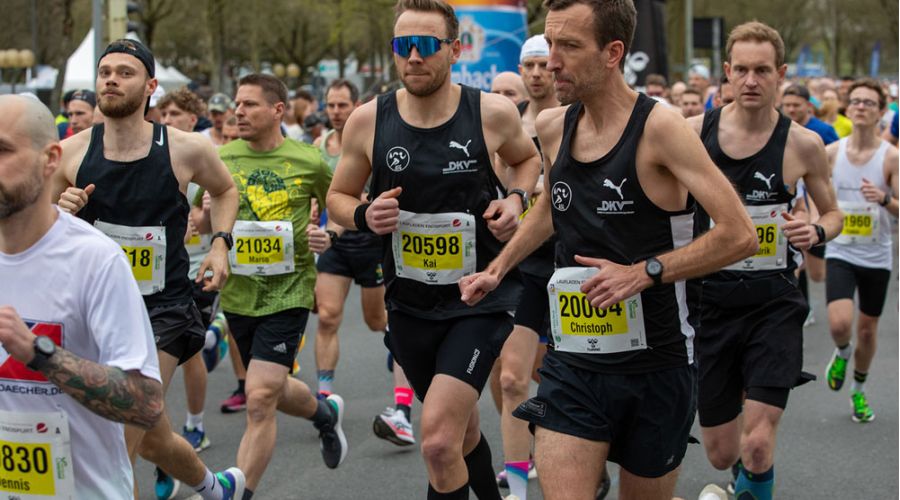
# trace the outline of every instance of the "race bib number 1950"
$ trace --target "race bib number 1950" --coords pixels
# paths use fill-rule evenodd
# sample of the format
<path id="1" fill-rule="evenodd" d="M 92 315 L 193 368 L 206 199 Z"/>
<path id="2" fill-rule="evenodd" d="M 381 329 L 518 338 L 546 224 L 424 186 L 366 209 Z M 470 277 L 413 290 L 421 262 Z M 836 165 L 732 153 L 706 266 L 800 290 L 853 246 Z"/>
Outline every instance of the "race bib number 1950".
<path id="1" fill-rule="evenodd" d="M 65 499 L 76 498 L 73 475 L 68 422 L 65 414 L 58 412 L 34 413 L 24 413 L 0 411 L 0 493 L 3 498 L 31 499 L 36 498 L 54 498 Z"/>

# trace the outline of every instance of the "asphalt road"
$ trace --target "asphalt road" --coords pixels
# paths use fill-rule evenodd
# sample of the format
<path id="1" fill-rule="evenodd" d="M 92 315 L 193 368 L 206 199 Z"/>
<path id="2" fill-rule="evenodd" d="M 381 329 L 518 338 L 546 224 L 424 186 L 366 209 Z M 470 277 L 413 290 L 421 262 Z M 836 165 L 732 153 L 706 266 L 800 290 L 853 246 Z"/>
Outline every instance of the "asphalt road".
<path id="1" fill-rule="evenodd" d="M 848 386 L 838 393 L 829 390 L 822 379 L 833 346 L 827 327 L 823 284 L 811 284 L 816 323 L 805 329 L 805 369 L 820 376 L 817 381 L 793 391 L 780 427 L 776 460 L 776 495 L 782 499 L 898 498 L 898 287 L 896 265 L 879 331 L 878 351 L 866 388 L 877 417 L 874 422 L 862 425 L 851 422 Z M 366 331 L 361 315 L 358 290 L 354 285 L 347 306 L 341 337 L 341 356 L 334 387 L 347 403 L 344 427 L 350 446 L 348 458 L 337 471 L 327 469 L 321 459 L 317 435 L 310 422 L 282 415 L 278 416 L 278 437 L 274 455 L 255 497 L 270 499 L 424 499 L 428 478 L 417 448 L 399 448 L 372 435 L 372 419 L 387 405 L 393 403 L 391 378 L 385 367 L 385 352 L 380 335 Z M 205 424 L 212 446 L 200 455 L 213 471 L 232 467 L 245 422 L 245 413 L 226 415 L 219 413 L 219 402 L 235 388 L 234 377 L 227 359 L 209 377 Z M 702 445 L 689 446 L 675 494 L 690 500 L 696 497 L 706 483 L 717 482 L 724 486 L 730 474 L 714 470 L 706 460 Z M 503 461 L 498 417 L 486 389 L 479 405 L 483 431 L 491 443 L 496 471 L 501 469 Z M 178 429 L 184 424 L 185 410 L 182 377 L 178 372 L 167 397 L 169 415 Z M 307 329 L 311 336 L 301 355 L 301 379 L 314 386 L 316 372 L 312 346 L 317 319 L 311 316 Z M 152 466 L 140 459 L 136 471 L 142 499 L 154 499 Z M 530 499 L 542 499 L 538 481 L 532 481 L 528 490 Z M 613 488 L 609 498 L 617 498 L 616 466 L 612 464 Z M 418 432 L 419 403 L 413 409 L 414 424 Z M 183 486 L 177 498 L 190 498 L 192 494 Z M 694 435 L 701 436 L 695 422 Z"/>

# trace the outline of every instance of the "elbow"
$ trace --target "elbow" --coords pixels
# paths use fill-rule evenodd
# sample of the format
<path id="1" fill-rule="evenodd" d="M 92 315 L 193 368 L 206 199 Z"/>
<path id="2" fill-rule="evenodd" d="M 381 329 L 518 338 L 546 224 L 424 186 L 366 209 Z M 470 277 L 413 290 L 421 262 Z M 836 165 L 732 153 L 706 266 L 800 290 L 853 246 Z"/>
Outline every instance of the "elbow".
<path id="1" fill-rule="evenodd" d="M 759 244 L 757 235 L 753 224 L 741 231 L 740 236 L 735 239 L 735 245 L 739 250 L 739 256 L 736 260 L 743 259 L 755 255 L 759 249 Z"/>

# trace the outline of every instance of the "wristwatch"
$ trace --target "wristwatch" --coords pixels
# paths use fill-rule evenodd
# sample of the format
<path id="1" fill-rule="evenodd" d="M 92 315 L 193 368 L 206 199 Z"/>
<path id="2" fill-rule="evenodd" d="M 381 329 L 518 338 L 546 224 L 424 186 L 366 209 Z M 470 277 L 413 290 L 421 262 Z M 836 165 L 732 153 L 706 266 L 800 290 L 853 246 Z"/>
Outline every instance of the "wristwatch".
<path id="1" fill-rule="evenodd" d="M 214 241 L 217 238 L 222 238 L 225 243 L 228 250 L 231 250 L 233 246 L 233 237 L 231 233 L 223 232 L 217 232 L 212 235 L 210 242 Z"/>
<path id="2" fill-rule="evenodd" d="M 52 340 L 49 337 L 41 335 L 36 337 L 33 344 L 34 352 L 34 357 L 27 365 L 28 368 L 35 371 L 39 371 L 47 362 L 52 355 L 56 352 L 56 346 Z"/>
<path id="3" fill-rule="evenodd" d="M 327 233 L 330 239 L 330 242 L 331 246 L 334 246 L 339 236 L 335 231 L 331 230 L 326 230 L 325 232 Z"/>
<path id="4" fill-rule="evenodd" d="M 883 199 L 880 204 L 882 207 L 886 206 L 891 203 L 892 198 L 890 193 L 885 193 L 885 195 Z"/>
<path id="5" fill-rule="evenodd" d="M 664 269 L 662 263 L 658 259 L 654 257 L 649 257 L 646 261 L 645 271 L 649 277 L 654 281 L 654 285 L 662 285 L 662 275 Z"/>
<path id="6" fill-rule="evenodd" d="M 818 240 L 813 246 L 813 247 L 821 245 L 826 242 L 826 234 L 824 228 L 820 225 L 816 224 L 812 224 L 816 232 Z"/>
<path id="7" fill-rule="evenodd" d="M 509 195 L 515 194 L 521 196 L 522 208 L 523 213 L 528 210 L 528 196 L 527 192 L 521 189 L 513 189 L 508 192 Z"/>

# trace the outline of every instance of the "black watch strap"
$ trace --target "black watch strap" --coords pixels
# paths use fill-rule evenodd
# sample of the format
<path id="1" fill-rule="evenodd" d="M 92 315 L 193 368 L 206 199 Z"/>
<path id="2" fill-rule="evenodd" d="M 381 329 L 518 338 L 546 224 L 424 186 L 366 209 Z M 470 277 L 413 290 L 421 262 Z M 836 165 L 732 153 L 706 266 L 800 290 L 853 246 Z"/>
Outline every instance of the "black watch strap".
<path id="1" fill-rule="evenodd" d="M 885 195 L 883 199 L 880 204 L 883 208 L 884 207 L 890 204 L 892 197 L 890 193 L 885 193 Z"/>
<path id="2" fill-rule="evenodd" d="M 821 225 L 817 224 L 813 224 L 814 229 L 815 229 L 818 240 L 813 246 L 818 246 L 823 245 L 826 241 L 826 234 L 824 229 Z"/>
<path id="3" fill-rule="evenodd" d="M 328 229 L 324 232 L 329 236 L 331 245 L 334 246 L 339 237 L 339 235 L 333 230 Z"/>
<path id="4" fill-rule="evenodd" d="M 521 196 L 522 205 L 522 209 L 523 213 L 528 210 L 528 196 L 527 192 L 521 189 L 513 189 L 508 192 L 509 195 L 515 194 Z"/>
<path id="5" fill-rule="evenodd" d="M 223 232 L 220 231 L 213 234 L 211 238 L 210 242 L 214 241 L 217 238 L 222 238 L 225 243 L 228 250 L 231 250 L 233 246 L 233 238 L 231 233 Z"/>

